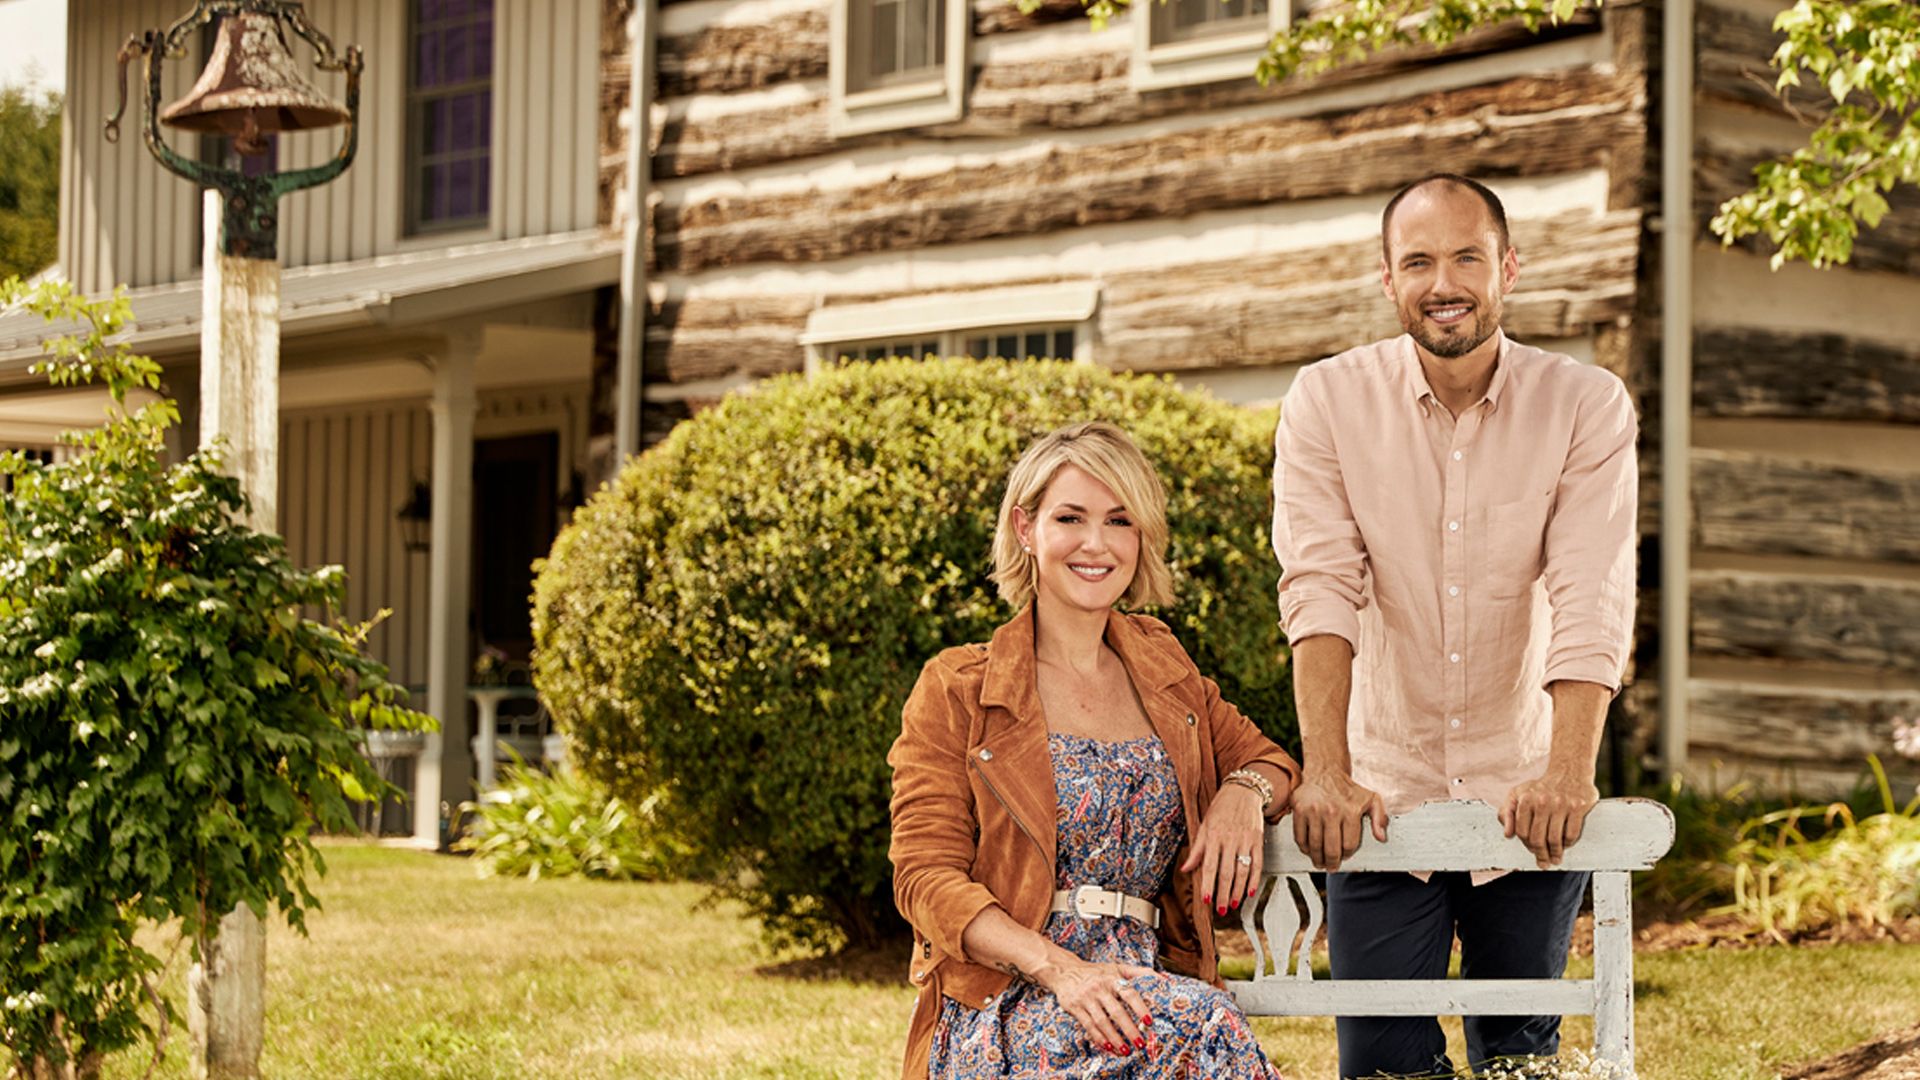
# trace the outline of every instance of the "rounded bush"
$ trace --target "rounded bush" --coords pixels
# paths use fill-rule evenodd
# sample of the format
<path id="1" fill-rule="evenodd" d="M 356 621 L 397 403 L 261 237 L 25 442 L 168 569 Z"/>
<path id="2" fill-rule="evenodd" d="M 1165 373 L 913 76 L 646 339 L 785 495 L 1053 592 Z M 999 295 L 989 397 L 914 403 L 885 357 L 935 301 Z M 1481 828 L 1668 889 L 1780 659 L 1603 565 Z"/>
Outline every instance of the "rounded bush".
<path id="1" fill-rule="evenodd" d="M 576 516 L 540 569 L 535 591 L 535 677 L 585 770 L 631 800 L 668 784 L 671 823 L 705 857 L 727 868 L 719 889 L 746 901 L 774 940 L 818 947 L 875 941 L 898 929 L 887 858 L 890 772 L 884 757 L 900 726 L 900 710 L 924 662 L 945 646 L 984 640 L 1011 615 L 988 578 L 994 517 L 1010 467 L 1033 438 L 1071 422 L 1104 418 L 1125 427 L 1160 471 L 1168 490 L 1176 606 L 1157 611 L 1228 698 L 1285 746 L 1297 744 L 1284 645 L 1274 604 L 1278 572 L 1269 547 L 1272 412 L 1237 408 L 1180 389 L 1164 378 L 1121 376 L 1081 364 L 953 361 L 887 361 L 768 381 L 678 426 L 666 441 L 633 461 Z"/>

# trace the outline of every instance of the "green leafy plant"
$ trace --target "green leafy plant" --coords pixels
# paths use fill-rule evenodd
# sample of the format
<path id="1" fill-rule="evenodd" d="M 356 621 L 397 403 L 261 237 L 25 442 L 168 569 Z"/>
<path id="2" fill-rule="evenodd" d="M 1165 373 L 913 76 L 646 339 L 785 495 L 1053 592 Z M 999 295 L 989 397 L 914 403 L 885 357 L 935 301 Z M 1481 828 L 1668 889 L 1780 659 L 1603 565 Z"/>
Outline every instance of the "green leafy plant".
<path id="1" fill-rule="evenodd" d="M 518 762 L 506 767 L 501 785 L 474 802 L 464 803 L 461 811 L 475 815 L 468 833 L 454 845 L 456 850 L 471 851 L 484 875 L 528 878 L 579 877 L 612 880 L 661 880 L 682 876 L 692 867 L 688 846 L 661 827 L 658 811 L 664 796 L 656 791 L 632 806 L 584 776 L 551 775 Z"/>
<path id="2" fill-rule="evenodd" d="M 1903 806 L 1897 803 L 1879 758 L 1869 757 L 1884 809 L 1860 818 L 1845 802 L 1822 807 L 1795 806 L 1762 815 L 1749 822 L 1726 858 L 1734 872 L 1734 902 L 1728 908 L 1776 939 L 1802 931 L 1852 924 L 1881 927 L 1920 914 L 1920 794 Z M 1828 827 L 1824 834 L 1811 839 L 1801 826 L 1804 819 L 1816 816 Z"/>
<path id="3" fill-rule="evenodd" d="M 1776 269 L 1789 259 L 1804 259 L 1818 268 L 1848 262 L 1860 226 L 1876 227 L 1890 208 L 1884 193 L 1899 185 L 1920 183 L 1920 7 L 1907 0 L 1802 0 L 1774 20 L 1774 28 L 1786 36 L 1773 57 L 1778 94 L 1803 85 L 1803 75 L 1833 99 L 1834 106 L 1813 130 L 1808 143 L 1784 160 L 1763 163 L 1755 169 L 1756 187 L 1722 205 L 1710 227 L 1729 244 L 1754 233 L 1764 233 L 1777 247 L 1770 261 Z"/>
<path id="4" fill-rule="evenodd" d="M 1728 854 L 1749 836 L 1756 820 L 1800 808 L 1799 828 L 1806 839 L 1819 840 L 1839 818 L 1788 794 L 1763 790 L 1744 780 L 1723 788 L 1717 783 L 1710 767 L 1700 782 L 1677 778 L 1646 794 L 1665 803 L 1674 813 L 1676 827 L 1675 844 L 1651 871 L 1635 875 L 1635 901 L 1637 912 L 1663 919 L 1694 919 L 1724 910 L 1735 901 L 1735 871 Z M 1881 809 L 1884 801 L 1870 771 L 1863 769 L 1862 780 L 1837 801 L 1857 819 Z"/>
<path id="5" fill-rule="evenodd" d="M 1070 422 L 1107 418 L 1130 430 L 1167 482 L 1177 605 L 1160 613 L 1228 699 L 1285 744 L 1296 739 L 1285 651 L 1273 604 L 1278 571 L 1267 543 L 1273 413 L 1241 409 L 1177 389 L 1168 379 L 1120 376 L 1084 364 L 886 361 L 773 380 L 684 422 L 579 512 L 538 574 L 535 599 L 535 680 L 566 731 L 581 768 L 633 802 L 666 785 L 672 829 L 723 870 L 721 891 L 744 900 L 776 939 L 820 947 L 877 941 L 902 926 L 891 902 L 886 751 L 899 730 L 901 708 L 924 662 L 944 647 L 986 639 L 1010 614 L 989 582 L 989 542 L 1008 469 L 1033 438 Z"/>
<path id="6" fill-rule="evenodd" d="M 1773 268 L 1797 259 L 1821 268 L 1848 262 L 1860 227 L 1875 228 L 1890 208 L 1885 194 L 1899 184 L 1920 184 L 1920 6 L 1909 0 L 1800 0 L 1773 21 L 1784 39 L 1771 58 L 1779 94 L 1810 82 L 1833 99 L 1834 107 L 1811 129 L 1807 144 L 1786 157 L 1756 167 L 1754 187 L 1721 205 L 1709 226 L 1728 246 L 1750 235 L 1763 234 L 1774 244 Z M 1603 0 L 1349 0 L 1312 17 L 1298 20 L 1275 34 L 1253 71 L 1260 83 L 1321 74 L 1389 49 L 1425 46 L 1440 50 L 1476 30 L 1516 20 L 1531 31 L 1570 20 L 1584 8 L 1602 6 Z M 1082 0 L 1096 30 L 1131 5 L 1131 0 Z M 1023 12 L 1038 10 L 1042 0 L 1018 0 Z"/>
<path id="7" fill-rule="evenodd" d="M 300 617 L 302 607 L 331 613 L 342 604 L 344 578 L 337 566 L 310 572 L 293 567 L 280 540 L 240 523 L 247 502 L 236 480 L 221 474 L 217 448 L 167 465 L 164 433 L 178 419 L 177 405 L 163 398 L 133 408 L 131 394 L 159 389 L 159 366 L 110 342 L 130 314 L 123 294 L 102 303 L 77 298 L 63 282 L 28 289 L 16 278 L 0 283 L 0 305 L 23 307 L 76 328 L 47 342 L 53 359 L 39 368 L 57 386 L 102 381 L 112 403 L 100 428 L 64 436 L 62 460 L 46 465 L 16 452 L 0 454 L 0 477 L 11 490 L 0 514 L 0 957 L 0 1041 L 20 1072 L 88 1075 L 106 1054 L 149 1038 L 158 1046 L 173 1018 L 149 983 L 162 964 L 136 941 L 135 930 L 148 921 L 177 921 L 196 956 L 225 913 L 241 903 L 261 915 L 271 904 L 298 928 L 315 901 L 306 881 L 325 867 L 310 833 L 352 829 L 349 800 L 390 793 L 358 751 L 355 728 L 429 723 L 403 707 L 383 668 L 359 651 L 359 629 Z M 159 1010 L 154 1028 L 140 1013 L 147 1000 Z"/>

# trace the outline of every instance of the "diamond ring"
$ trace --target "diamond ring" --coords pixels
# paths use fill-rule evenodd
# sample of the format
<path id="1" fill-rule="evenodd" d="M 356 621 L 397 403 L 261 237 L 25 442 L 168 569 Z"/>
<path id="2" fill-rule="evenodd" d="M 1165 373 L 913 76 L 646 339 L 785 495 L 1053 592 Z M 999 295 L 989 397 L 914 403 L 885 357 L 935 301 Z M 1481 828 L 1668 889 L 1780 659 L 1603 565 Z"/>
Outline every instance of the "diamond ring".
<path id="1" fill-rule="evenodd" d="M 1250 855 L 1244 854 L 1236 855 L 1236 861 L 1243 866 L 1251 866 L 1253 861 Z"/>
<path id="2" fill-rule="evenodd" d="M 1115 990 L 1125 990 L 1130 989 L 1130 982 L 1126 979 L 1123 978 L 1115 980 Z"/>

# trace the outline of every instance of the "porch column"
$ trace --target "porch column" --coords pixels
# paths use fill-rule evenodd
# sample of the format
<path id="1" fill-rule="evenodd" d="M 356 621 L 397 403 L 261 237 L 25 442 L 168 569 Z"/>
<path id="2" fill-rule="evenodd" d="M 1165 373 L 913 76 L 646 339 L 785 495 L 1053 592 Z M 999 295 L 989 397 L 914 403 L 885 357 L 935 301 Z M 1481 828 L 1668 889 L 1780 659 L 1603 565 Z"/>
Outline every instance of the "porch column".
<path id="1" fill-rule="evenodd" d="M 483 335 L 475 330 L 450 336 L 445 350 L 433 358 L 431 506 L 427 711 L 441 722 L 441 731 L 427 736 L 427 744 L 415 776 L 415 839 L 431 839 L 437 847 L 446 841 L 439 828 L 442 801 L 451 809 L 472 796 L 466 687 L 469 681 L 468 634 L 473 501 L 474 427 L 476 410 L 475 365 Z"/>

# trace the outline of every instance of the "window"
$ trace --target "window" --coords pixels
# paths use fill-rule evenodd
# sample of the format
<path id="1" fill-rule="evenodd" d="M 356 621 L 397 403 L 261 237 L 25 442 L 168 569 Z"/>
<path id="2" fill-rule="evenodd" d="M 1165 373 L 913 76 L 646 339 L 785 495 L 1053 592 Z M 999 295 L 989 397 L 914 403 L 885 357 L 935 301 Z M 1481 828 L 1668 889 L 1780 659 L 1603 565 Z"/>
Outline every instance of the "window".
<path id="1" fill-rule="evenodd" d="M 1150 90 L 1251 78 L 1257 62 L 1271 36 L 1288 26 L 1292 0 L 1166 0 L 1151 6 L 1151 16 L 1138 19 L 1130 79 L 1135 90 Z"/>
<path id="2" fill-rule="evenodd" d="M 493 0 L 411 0 L 411 14 L 408 95 L 407 232 L 415 234 L 485 227 L 490 222 L 493 58 L 494 49 Z"/>
<path id="3" fill-rule="evenodd" d="M 978 358 L 1042 359 L 1087 362 L 1093 359 L 1093 332 L 1099 284 L 1088 281 L 1071 281 L 957 292 L 922 294 L 869 303 L 833 305 L 814 310 L 799 341 L 807 348 L 807 367 L 811 372 L 823 363 L 876 360 L 891 357 L 967 356 Z"/>
<path id="4" fill-rule="evenodd" d="M 1153 17 L 1152 37 L 1155 44 L 1162 44 L 1243 33 L 1250 29 L 1261 30 L 1265 28 L 1268 0 L 1167 0 L 1152 6 Z"/>
<path id="5" fill-rule="evenodd" d="M 961 353 L 972 358 L 987 358 L 1069 360 L 1074 359 L 1076 333 L 1074 327 L 1011 327 L 995 329 L 987 334 L 965 336 Z"/>
<path id="6" fill-rule="evenodd" d="M 848 86 L 855 91 L 939 78 L 945 50 L 944 0 L 857 0 L 849 5 L 850 28 Z"/>
<path id="7" fill-rule="evenodd" d="M 1046 326 L 1017 326 L 976 331 L 954 331 L 908 340 L 865 341 L 830 343 L 820 348 L 821 357 L 841 361 L 876 361 L 896 357 L 927 359 L 948 356 L 964 356 L 977 359 L 1000 358 L 1010 359 L 1071 360 L 1075 357 L 1076 329 L 1072 327 Z"/>
<path id="8" fill-rule="evenodd" d="M 918 340 L 904 340 L 851 342 L 828 345 L 821 350 L 824 355 L 840 361 L 877 361 L 894 357 L 926 359 L 937 357 L 944 354 L 941 338 L 934 337 Z"/>
<path id="9" fill-rule="evenodd" d="M 971 9 L 967 0 L 832 0 L 830 64 L 831 125 L 837 137 L 951 122 L 963 115 L 967 64 L 967 39 Z"/>

